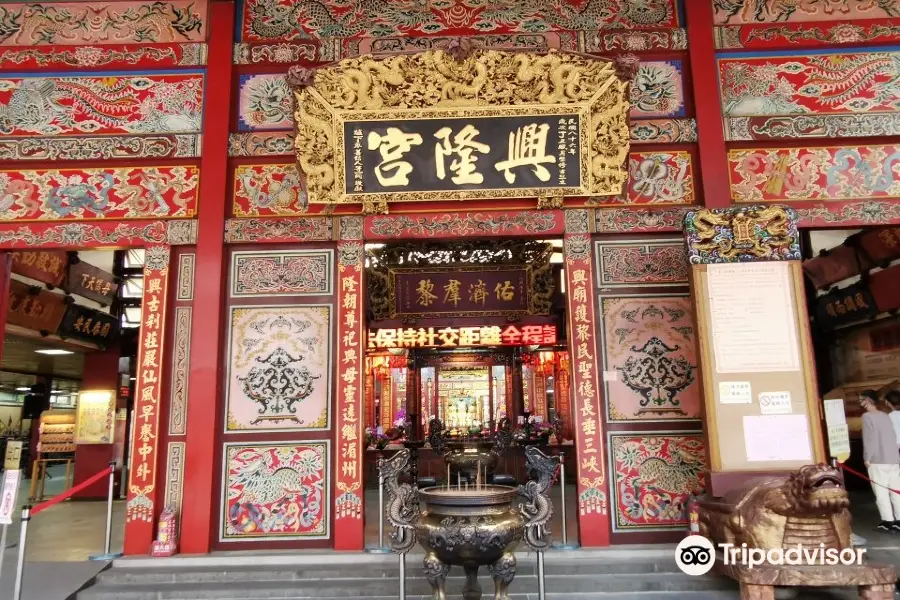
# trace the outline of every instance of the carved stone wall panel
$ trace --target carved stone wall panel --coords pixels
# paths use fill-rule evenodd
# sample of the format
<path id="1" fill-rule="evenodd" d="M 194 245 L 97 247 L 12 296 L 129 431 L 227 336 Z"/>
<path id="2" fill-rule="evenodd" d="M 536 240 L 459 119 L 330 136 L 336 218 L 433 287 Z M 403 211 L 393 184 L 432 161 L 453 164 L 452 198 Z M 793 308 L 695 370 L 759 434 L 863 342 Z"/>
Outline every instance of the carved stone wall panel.
<path id="1" fill-rule="evenodd" d="M 689 266 L 684 240 L 680 237 L 669 239 L 627 240 L 605 240 L 596 242 L 598 275 L 597 284 L 599 288 L 636 287 L 656 287 L 688 284 Z"/>
<path id="2" fill-rule="evenodd" d="M 188 403 L 188 392 L 190 372 L 189 364 L 192 316 L 193 308 L 189 306 L 175 306 L 175 322 L 170 393 L 169 435 L 185 435 Z"/>
<path id="3" fill-rule="evenodd" d="M 332 294 L 333 268 L 334 252 L 330 250 L 298 250 L 273 252 L 259 251 L 237 251 L 232 254 L 231 279 L 231 296 L 235 298 L 243 297 L 298 296 L 319 296 Z"/>
<path id="4" fill-rule="evenodd" d="M 292 443 L 259 442 L 245 443 L 225 443 L 223 450 L 223 476 L 219 538 L 219 542 L 261 542 L 326 539 L 331 535 L 330 518 L 331 510 L 330 441 L 323 440 Z"/>
<path id="5" fill-rule="evenodd" d="M 604 393 L 609 421 L 668 421 L 699 420 L 701 413 L 701 390 L 696 341 L 696 332 L 690 298 L 686 295 L 650 296 L 602 297 L 600 301 L 604 380 Z"/>
<path id="6" fill-rule="evenodd" d="M 697 494 L 703 487 L 702 471 L 707 468 L 707 454 L 702 434 L 665 432 L 629 433 L 609 434 L 611 470 L 614 475 L 613 495 L 615 516 L 612 529 L 617 532 L 660 531 L 686 528 L 688 524 L 687 504 L 692 495 Z"/>
<path id="7" fill-rule="evenodd" d="M 332 346 L 333 330 L 332 305 L 231 306 L 226 387 L 226 433 L 273 431 L 304 431 L 329 429 L 332 380 Z"/>
<path id="8" fill-rule="evenodd" d="M 182 511 L 184 475 L 185 447 L 185 442 L 169 442 L 167 448 L 166 471 L 166 482 L 163 508 L 171 508 L 179 517 L 178 521 L 179 531 L 181 528 L 181 520 L 180 516 Z"/>
<path id="9" fill-rule="evenodd" d="M 188 301 L 193 300 L 194 294 L 194 282 L 196 254 L 192 253 L 184 253 L 179 256 L 179 263 L 176 300 L 181 301 Z"/>

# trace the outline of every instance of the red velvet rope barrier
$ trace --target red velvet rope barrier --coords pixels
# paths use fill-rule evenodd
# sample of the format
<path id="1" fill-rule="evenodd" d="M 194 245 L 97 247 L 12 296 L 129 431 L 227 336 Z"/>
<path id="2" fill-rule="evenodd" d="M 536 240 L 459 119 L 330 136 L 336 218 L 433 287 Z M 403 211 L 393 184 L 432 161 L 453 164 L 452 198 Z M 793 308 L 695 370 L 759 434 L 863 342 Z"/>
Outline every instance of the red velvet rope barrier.
<path id="1" fill-rule="evenodd" d="M 36 505 L 31 508 L 31 515 L 33 516 L 44 510 L 48 509 L 58 503 L 63 501 L 99 480 L 109 475 L 114 467 L 111 465 L 97 474 L 64 492 L 46 501 Z"/>
<path id="2" fill-rule="evenodd" d="M 875 485 L 886 488 L 891 492 L 898 494 L 900 494 L 900 490 L 893 489 L 887 486 L 874 482 L 867 476 L 847 466 L 843 463 L 838 462 L 840 468 L 858 477 Z"/>

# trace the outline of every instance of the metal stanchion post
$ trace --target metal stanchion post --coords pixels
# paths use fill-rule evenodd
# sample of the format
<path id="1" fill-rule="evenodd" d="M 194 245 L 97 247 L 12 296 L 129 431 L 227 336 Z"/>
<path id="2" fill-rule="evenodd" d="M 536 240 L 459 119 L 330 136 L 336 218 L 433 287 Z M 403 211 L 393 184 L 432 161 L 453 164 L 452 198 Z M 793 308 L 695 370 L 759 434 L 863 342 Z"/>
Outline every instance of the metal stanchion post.
<path id="1" fill-rule="evenodd" d="M 538 600 L 546 600 L 545 591 L 545 581 L 544 558 L 544 551 L 538 551 L 537 554 L 538 576 Z"/>
<path id="2" fill-rule="evenodd" d="M 8 525 L 4 524 L 2 528 L 2 534 L 0 534 L 0 581 L 2 581 L 2 568 L 4 560 L 7 541 Z"/>
<path id="3" fill-rule="evenodd" d="M 406 553 L 404 552 L 399 554 L 399 600 L 406 600 L 406 562 L 405 564 Z"/>
<path id="4" fill-rule="evenodd" d="M 24 566 L 28 523 L 30 520 L 31 507 L 27 505 L 22 509 L 21 522 L 21 526 L 18 557 L 14 587 L 13 600 L 21 600 L 22 594 L 24 570 Z"/>
<path id="5" fill-rule="evenodd" d="M 560 465 L 560 475 L 559 479 L 561 494 L 560 506 L 562 525 L 562 539 L 561 543 L 552 545 L 553 549 L 568 550 L 573 550 L 577 549 L 577 544 L 569 544 L 567 533 L 567 515 L 566 492 L 565 463 L 565 453 L 560 451 L 558 456 Z"/>
<path id="6" fill-rule="evenodd" d="M 377 458 L 378 482 L 378 546 L 375 548 L 369 548 L 365 550 L 370 553 L 388 553 L 391 551 L 384 545 L 384 479 L 383 468 L 384 458 Z"/>
<path id="7" fill-rule="evenodd" d="M 111 553 L 111 535 L 115 471 L 116 461 L 109 462 L 109 477 L 108 486 L 107 505 L 106 526 L 105 533 L 104 550 L 103 554 L 89 556 L 89 560 L 102 561 L 108 561 L 122 556 L 122 553 Z"/>

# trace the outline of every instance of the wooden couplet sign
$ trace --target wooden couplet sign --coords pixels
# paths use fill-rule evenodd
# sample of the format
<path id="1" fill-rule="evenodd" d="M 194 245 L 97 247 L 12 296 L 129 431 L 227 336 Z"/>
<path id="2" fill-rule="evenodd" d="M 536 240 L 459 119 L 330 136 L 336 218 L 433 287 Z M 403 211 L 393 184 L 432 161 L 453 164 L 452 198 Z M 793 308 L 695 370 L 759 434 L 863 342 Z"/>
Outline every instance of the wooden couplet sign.
<path id="1" fill-rule="evenodd" d="M 65 296 L 44 289 L 32 294 L 32 286 L 15 280 L 10 282 L 9 306 L 6 323 L 37 331 L 46 331 L 52 333 L 56 331 L 62 319 L 66 309 Z"/>
<path id="2" fill-rule="evenodd" d="M 710 461 L 709 492 L 719 497 L 748 475 L 789 471 L 825 460 L 803 282 L 795 214 L 791 209 L 772 206 L 734 209 L 690 211 L 685 218 L 685 230 L 692 269 L 691 280 L 696 317 L 705 403 L 706 431 Z"/>

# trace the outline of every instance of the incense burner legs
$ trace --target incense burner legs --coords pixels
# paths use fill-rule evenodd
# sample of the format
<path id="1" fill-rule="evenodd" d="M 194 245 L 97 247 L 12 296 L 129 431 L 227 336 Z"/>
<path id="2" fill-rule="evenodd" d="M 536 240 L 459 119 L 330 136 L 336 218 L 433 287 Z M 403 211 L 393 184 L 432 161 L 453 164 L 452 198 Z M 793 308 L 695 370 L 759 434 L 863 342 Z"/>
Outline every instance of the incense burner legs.
<path id="1" fill-rule="evenodd" d="M 495 586 L 495 600 L 505 600 L 508 596 L 508 589 L 515 576 L 517 563 L 514 553 L 508 551 L 503 554 L 500 559 L 489 566 Z"/>
<path id="2" fill-rule="evenodd" d="M 450 569 L 450 566 L 440 561 L 434 553 L 427 553 L 424 559 L 423 565 L 425 576 L 431 587 L 433 600 L 445 600 L 445 581 Z"/>

